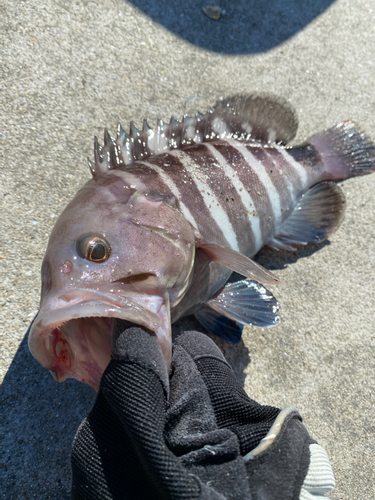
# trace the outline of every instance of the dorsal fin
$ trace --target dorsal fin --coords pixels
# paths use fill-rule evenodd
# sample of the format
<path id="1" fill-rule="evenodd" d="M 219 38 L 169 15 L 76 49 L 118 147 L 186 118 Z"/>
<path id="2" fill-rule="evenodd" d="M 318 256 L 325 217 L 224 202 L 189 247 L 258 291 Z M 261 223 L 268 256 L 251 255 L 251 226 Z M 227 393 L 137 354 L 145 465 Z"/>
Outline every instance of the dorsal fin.
<path id="1" fill-rule="evenodd" d="M 130 132 L 126 133 L 119 123 L 116 139 L 111 138 L 106 129 L 104 136 L 104 147 L 100 146 L 95 138 L 94 146 L 95 164 L 94 170 L 96 176 L 108 170 L 131 164 L 138 160 L 144 160 L 149 157 L 160 154 L 173 149 L 183 149 L 194 144 L 198 144 L 216 139 L 233 138 L 239 140 L 256 140 L 264 142 L 279 142 L 286 143 L 295 137 L 298 125 L 295 112 L 289 104 L 279 98 L 263 95 L 254 94 L 250 95 L 236 95 L 219 101 L 204 114 L 197 112 L 194 117 L 184 116 L 181 123 L 172 116 L 168 124 L 158 119 L 156 129 L 151 129 L 145 120 L 141 131 L 131 121 Z"/>
<path id="2" fill-rule="evenodd" d="M 282 99 L 274 96 L 258 94 L 251 95 L 236 95 L 217 102 L 214 109 L 216 117 L 221 119 L 225 123 L 233 138 L 240 139 L 246 139 L 250 137 L 253 139 L 266 142 L 288 143 L 295 137 L 298 126 L 298 122 L 295 110 L 289 103 Z"/>

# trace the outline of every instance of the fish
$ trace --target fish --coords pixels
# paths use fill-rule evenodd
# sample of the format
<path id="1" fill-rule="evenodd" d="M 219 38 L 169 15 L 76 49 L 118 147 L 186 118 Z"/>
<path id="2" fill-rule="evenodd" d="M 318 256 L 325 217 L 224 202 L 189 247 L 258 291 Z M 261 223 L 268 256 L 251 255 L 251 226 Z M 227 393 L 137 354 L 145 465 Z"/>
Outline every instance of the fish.
<path id="1" fill-rule="evenodd" d="M 296 134 L 298 122 L 293 106 L 280 98 L 263 94 L 239 94 L 220 100 L 204 114 L 198 112 L 179 121 L 172 117 L 168 123 L 159 120 L 153 130 L 145 120 L 140 130 L 131 121 L 129 134 L 119 125 L 115 139 L 105 130 L 103 147 L 94 139 L 94 162 L 88 161 L 92 177 L 78 192 L 59 217 L 52 231 L 42 265 L 42 284 L 40 309 L 30 329 L 28 344 L 32 354 L 59 382 L 71 377 L 98 389 L 101 377 L 110 359 L 112 327 L 115 318 L 137 324 L 154 332 L 159 340 L 167 366 L 170 366 L 172 347 L 172 324 L 183 316 L 193 314 L 206 329 L 232 342 L 239 342 L 244 324 L 271 328 L 279 323 L 279 303 L 266 286 L 280 282 L 275 275 L 251 259 L 265 244 L 277 250 L 293 251 L 297 246 L 325 240 L 339 227 L 345 213 L 345 196 L 336 181 L 375 172 L 375 145 L 352 121 L 345 121 L 313 136 L 298 146 L 287 146 Z M 227 282 L 233 271 L 241 276 L 237 282 Z"/>

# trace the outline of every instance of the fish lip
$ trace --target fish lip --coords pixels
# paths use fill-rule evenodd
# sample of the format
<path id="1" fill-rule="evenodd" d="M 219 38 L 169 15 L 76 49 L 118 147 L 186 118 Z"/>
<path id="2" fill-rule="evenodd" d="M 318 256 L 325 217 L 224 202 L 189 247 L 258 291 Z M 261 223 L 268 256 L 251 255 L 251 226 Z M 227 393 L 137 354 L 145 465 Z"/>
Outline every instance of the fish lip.
<path id="1" fill-rule="evenodd" d="M 47 299 L 33 322 L 30 329 L 28 343 L 30 351 L 40 364 L 50 370 L 55 379 L 60 382 L 71 377 L 86 383 L 98 391 L 101 376 L 109 361 L 111 352 L 112 322 L 113 318 L 123 319 L 147 328 L 155 332 L 162 327 L 162 320 L 157 314 L 163 302 L 162 297 L 154 296 L 147 297 L 143 294 L 132 293 L 131 298 L 119 296 L 111 293 L 85 289 L 68 289 Z M 103 334 L 99 344 L 104 352 L 99 354 L 99 363 L 92 356 L 89 365 L 82 360 L 83 352 L 78 352 L 80 345 L 85 351 L 89 342 L 85 345 L 80 343 L 78 326 L 88 322 L 96 326 L 94 339 L 99 340 L 98 329 Z M 89 337 L 86 331 L 85 336 L 87 341 Z M 61 353 L 64 348 L 65 358 Z M 77 332 L 71 334 L 70 329 Z"/>

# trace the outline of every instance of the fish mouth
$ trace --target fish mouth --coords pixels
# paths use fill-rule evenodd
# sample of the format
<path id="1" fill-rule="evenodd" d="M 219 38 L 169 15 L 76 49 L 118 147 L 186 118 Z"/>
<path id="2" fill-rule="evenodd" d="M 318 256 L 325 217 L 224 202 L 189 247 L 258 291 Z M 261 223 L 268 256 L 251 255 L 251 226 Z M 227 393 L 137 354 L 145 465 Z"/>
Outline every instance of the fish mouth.
<path id="1" fill-rule="evenodd" d="M 99 387 L 101 377 L 110 360 L 112 347 L 112 326 L 115 318 L 137 324 L 155 332 L 159 340 L 166 363 L 169 369 L 171 356 L 171 333 L 168 297 L 135 293 L 130 297 L 120 296 L 107 292 L 83 289 L 72 289 L 47 298 L 44 302 L 31 327 L 28 342 L 30 351 L 40 364 L 49 370 L 57 381 L 61 382 L 68 378 L 73 378 L 87 384 L 97 391 Z"/>

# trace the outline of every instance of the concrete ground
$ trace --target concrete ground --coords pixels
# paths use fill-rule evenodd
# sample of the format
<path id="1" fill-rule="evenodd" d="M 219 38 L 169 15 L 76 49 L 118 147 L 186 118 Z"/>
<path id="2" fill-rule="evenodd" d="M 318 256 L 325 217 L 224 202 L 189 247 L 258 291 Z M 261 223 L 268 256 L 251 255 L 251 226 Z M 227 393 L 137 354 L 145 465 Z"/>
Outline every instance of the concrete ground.
<path id="1" fill-rule="evenodd" d="M 74 433 L 95 397 L 91 389 L 71 380 L 60 385 L 30 356 L 25 339 L 25 332 L 38 307 L 40 288 L 39 270 L 50 231 L 59 213 L 90 176 L 85 157 L 92 155 L 94 133 L 101 136 L 105 125 L 114 133 L 119 119 L 126 128 L 130 119 L 140 126 L 144 117 L 154 124 L 157 118 L 181 117 L 185 112 L 203 111 L 218 98 L 238 92 L 269 91 L 290 100 L 298 112 L 300 123 L 297 141 L 344 119 L 354 119 L 375 141 L 375 6 L 371 0 L 257 2 L 221 0 L 225 13 L 218 22 L 207 18 L 200 9 L 210 1 L 123 1 L 1 0 L 2 83 L 0 195 L 1 201 L 0 285 L 1 389 L 0 497 L 8 499 L 69 499 L 70 477 L 69 452 Z M 259 261 L 280 275 L 283 283 L 273 290 L 281 304 L 281 325 L 270 330 L 247 328 L 240 345 L 224 348 L 250 396 L 262 403 L 283 407 L 291 403 L 298 407 L 312 436 L 325 447 L 331 459 L 337 483 L 330 499 L 373 499 L 375 495 L 374 349 L 375 259 L 375 175 L 346 181 L 342 186 L 347 198 L 347 215 L 340 229 L 328 242 L 292 253 L 261 251 Z"/>

